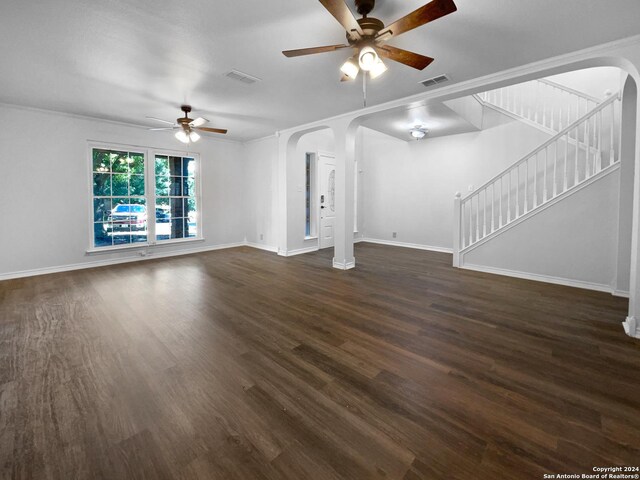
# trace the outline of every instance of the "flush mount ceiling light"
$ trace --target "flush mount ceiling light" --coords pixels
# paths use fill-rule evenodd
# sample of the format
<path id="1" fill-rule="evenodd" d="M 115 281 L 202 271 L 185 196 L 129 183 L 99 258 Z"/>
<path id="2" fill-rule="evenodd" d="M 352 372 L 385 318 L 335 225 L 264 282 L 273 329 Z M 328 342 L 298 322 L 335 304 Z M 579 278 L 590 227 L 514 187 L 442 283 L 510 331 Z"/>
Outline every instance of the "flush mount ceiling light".
<path id="1" fill-rule="evenodd" d="M 153 117 L 145 117 L 150 119 L 171 125 L 172 126 L 157 128 L 150 128 L 150 130 L 158 131 L 171 130 L 176 130 L 175 137 L 180 141 L 187 144 L 198 141 L 201 137 L 196 131 L 196 130 L 221 134 L 226 134 L 228 130 L 224 129 L 212 128 L 202 126 L 209 122 L 207 119 L 200 117 L 194 120 L 188 117 L 188 115 L 191 111 L 191 106 L 182 104 L 181 109 L 184 113 L 184 117 L 179 118 L 174 122 L 169 121 Z"/>
<path id="2" fill-rule="evenodd" d="M 410 131 L 411 136 L 417 140 L 421 140 L 422 139 L 427 135 L 428 131 L 428 129 L 427 129 L 421 125 L 417 125 L 412 129 Z"/>

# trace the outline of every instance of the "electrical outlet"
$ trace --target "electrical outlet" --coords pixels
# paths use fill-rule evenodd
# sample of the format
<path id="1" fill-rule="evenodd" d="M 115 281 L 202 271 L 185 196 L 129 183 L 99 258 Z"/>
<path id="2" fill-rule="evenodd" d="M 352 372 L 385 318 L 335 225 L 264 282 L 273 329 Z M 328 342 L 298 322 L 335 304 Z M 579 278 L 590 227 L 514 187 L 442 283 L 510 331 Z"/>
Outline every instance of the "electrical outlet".
<path id="1" fill-rule="evenodd" d="M 263 240 L 264 239 L 264 235 L 262 234 L 260 234 L 260 240 Z"/>
<path id="2" fill-rule="evenodd" d="M 397 238 L 397 232 L 392 232 L 392 236 L 393 238 Z"/>

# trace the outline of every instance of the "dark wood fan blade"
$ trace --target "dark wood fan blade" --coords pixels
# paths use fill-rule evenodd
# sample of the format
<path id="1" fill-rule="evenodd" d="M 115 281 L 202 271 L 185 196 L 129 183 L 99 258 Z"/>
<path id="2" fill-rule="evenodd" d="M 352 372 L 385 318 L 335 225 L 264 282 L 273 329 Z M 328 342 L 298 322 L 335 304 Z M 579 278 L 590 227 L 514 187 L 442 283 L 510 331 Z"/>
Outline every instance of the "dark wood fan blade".
<path id="1" fill-rule="evenodd" d="M 384 57 L 389 59 L 409 66 L 419 70 L 422 70 L 435 60 L 430 57 L 425 56 L 412 52 L 387 45 L 383 45 L 376 48 L 376 49 L 380 56 Z"/>
<path id="2" fill-rule="evenodd" d="M 434 0 L 386 27 L 378 33 L 377 38 L 383 37 L 386 40 L 411 30 L 456 11 L 457 8 L 453 0 Z"/>
<path id="3" fill-rule="evenodd" d="M 289 57 L 294 57 L 334 51 L 340 49 L 348 47 L 348 45 L 329 45 L 331 46 L 314 47 L 310 48 L 290 50 L 281 52 L 286 56 Z"/>
<path id="4" fill-rule="evenodd" d="M 347 32 L 352 34 L 355 32 L 358 36 L 362 36 L 363 32 L 361 28 L 350 9 L 347 6 L 343 0 L 320 0 L 320 2 L 336 19 L 344 28 Z"/>
<path id="5" fill-rule="evenodd" d="M 221 129 L 206 127 L 196 127 L 195 130 L 197 130 L 209 132 L 222 134 L 226 134 L 227 133 L 227 129 Z"/>

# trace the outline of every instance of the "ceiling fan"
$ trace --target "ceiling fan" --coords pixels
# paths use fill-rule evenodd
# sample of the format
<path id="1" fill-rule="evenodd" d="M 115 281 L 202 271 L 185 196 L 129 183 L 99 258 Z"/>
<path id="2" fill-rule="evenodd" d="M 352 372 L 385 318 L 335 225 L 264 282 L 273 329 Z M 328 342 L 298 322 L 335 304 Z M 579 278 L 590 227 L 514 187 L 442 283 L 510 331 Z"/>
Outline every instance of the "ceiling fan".
<path id="1" fill-rule="evenodd" d="M 379 57 L 382 57 L 422 70 L 432 62 L 433 58 L 391 46 L 386 44 L 387 41 L 420 26 L 454 12 L 458 9 L 453 0 L 434 0 L 387 26 L 381 20 L 368 16 L 375 6 L 375 0 L 355 0 L 356 11 L 363 17 L 356 20 L 344 0 L 319 0 L 322 5 L 331 13 L 345 29 L 348 44 L 342 44 L 285 51 L 281 52 L 288 57 L 294 57 L 319 53 L 329 52 L 351 47 L 357 52 L 342 65 L 341 70 L 343 74 L 342 81 L 355 79 L 360 69 L 369 73 L 370 78 L 376 78 L 388 69 Z"/>
<path id="2" fill-rule="evenodd" d="M 173 130 L 177 130 L 175 134 L 177 139 L 184 143 L 189 143 L 198 141 L 201 137 L 195 130 L 222 134 L 226 134 L 228 130 L 206 127 L 202 126 L 210 122 L 203 117 L 199 117 L 194 120 L 188 117 L 188 114 L 192 111 L 192 107 L 188 105 L 182 105 L 181 109 L 184 113 L 184 117 L 180 117 L 174 122 L 147 116 L 146 118 L 172 125 L 169 127 L 151 128 L 148 130 L 156 131 Z"/>

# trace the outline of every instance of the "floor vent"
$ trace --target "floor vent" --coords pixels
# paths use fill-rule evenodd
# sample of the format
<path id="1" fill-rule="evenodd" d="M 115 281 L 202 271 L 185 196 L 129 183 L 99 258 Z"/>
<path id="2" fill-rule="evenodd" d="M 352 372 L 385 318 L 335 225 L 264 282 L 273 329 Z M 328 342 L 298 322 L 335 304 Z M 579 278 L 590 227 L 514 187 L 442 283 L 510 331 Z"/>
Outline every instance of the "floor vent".
<path id="1" fill-rule="evenodd" d="M 422 84 L 426 87 L 430 87 L 444 82 L 449 81 L 449 77 L 445 74 L 446 75 L 442 75 L 425 80 L 420 82 Z"/>
<path id="2" fill-rule="evenodd" d="M 261 79 L 242 72 L 235 70 L 233 70 L 225 74 L 226 77 L 239 81 L 246 84 L 252 84 L 261 81 Z"/>

